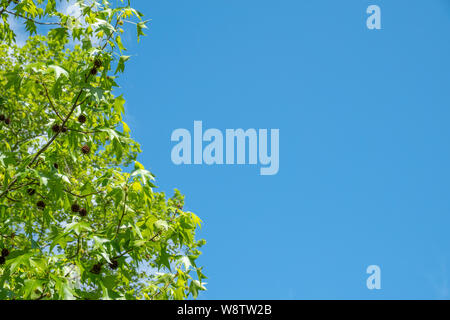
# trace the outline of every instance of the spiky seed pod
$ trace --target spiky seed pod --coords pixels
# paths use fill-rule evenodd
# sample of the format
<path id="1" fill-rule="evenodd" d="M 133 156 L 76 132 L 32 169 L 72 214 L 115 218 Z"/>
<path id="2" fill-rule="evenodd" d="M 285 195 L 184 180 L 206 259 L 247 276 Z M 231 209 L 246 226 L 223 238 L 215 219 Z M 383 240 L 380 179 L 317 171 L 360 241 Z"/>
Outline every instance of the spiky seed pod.
<path id="1" fill-rule="evenodd" d="M 99 68 L 102 66 L 102 61 L 98 58 L 96 58 L 94 62 L 94 67 L 98 69 Z"/>
<path id="2" fill-rule="evenodd" d="M 109 266 L 112 270 L 116 270 L 117 269 L 119 265 L 117 260 L 111 260 L 111 264 L 110 262 Z"/>
<path id="3" fill-rule="evenodd" d="M 82 153 L 86 155 L 86 154 L 90 153 L 90 147 L 86 145 L 84 145 L 81 149 Z"/>
<path id="4" fill-rule="evenodd" d="M 83 124 L 85 123 L 87 119 L 85 115 L 81 114 L 78 118 L 78 122 L 82 124 Z"/>
<path id="5" fill-rule="evenodd" d="M 94 274 L 98 274 L 96 275 L 100 274 L 102 265 L 99 263 L 96 264 L 92 267 L 91 272 Z"/>
<path id="6" fill-rule="evenodd" d="M 73 203 L 75 204 L 72 204 L 71 208 L 72 212 L 76 212 L 75 213 L 80 211 L 81 208 L 80 207 L 77 203 Z"/>
<path id="7" fill-rule="evenodd" d="M 31 188 L 30 187 L 27 191 L 27 192 L 29 196 L 33 196 L 35 194 L 36 190 Z"/>
<path id="8" fill-rule="evenodd" d="M 87 210 L 85 208 L 81 208 L 79 211 L 79 215 L 82 217 L 85 217 L 87 214 Z"/>
<path id="9" fill-rule="evenodd" d="M 2 248 L 1 255 L 3 257 L 7 257 L 10 253 L 10 251 L 8 249 L 4 248 L 3 250 Z"/>
<path id="10" fill-rule="evenodd" d="M 90 74 L 92 75 L 96 75 L 98 71 L 96 67 L 95 67 L 91 69 Z"/>
<path id="11" fill-rule="evenodd" d="M 56 170 L 57 169 L 59 168 L 59 165 L 56 163 L 54 163 L 53 166 Z"/>
<path id="12" fill-rule="evenodd" d="M 6 118 L 4 121 L 5 124 L 8 125 L 9 125 L 11 121 L 10 118 Z"/>
<path id="13" fill-rule="evenodd" d="M 6 258 L 2 256 L 0 258 L 0 265 L 1 265 L 5 264 L 6 260 Z"/>
<path id="14" fill-rule="evenodd" d="M 66 126 L 63 126 L 61 129 L 62 134 L 63 133 L 66 133 L 67 131 L 68 130 Z"/>
<path id="15" fill-rule="evenodd" d="M 61 126 L 57 124 L 54 124 L 51 129 L 53 129 L 51 130 L 55 133 L 59 133 L 61 130 Z"/>
<path id="16" fill-rule="evenodd" d="M 45 209 L 46 205 L 43 201 L 38 201 L 36 205 L 38 208 L 38 209 L 43 210 Z"/>
<path id="17" fill-rule="evenodd" d="M 4 121 L 5 119 L 6 118 L 4 114 L 0 114 L 0 121 Z"/>

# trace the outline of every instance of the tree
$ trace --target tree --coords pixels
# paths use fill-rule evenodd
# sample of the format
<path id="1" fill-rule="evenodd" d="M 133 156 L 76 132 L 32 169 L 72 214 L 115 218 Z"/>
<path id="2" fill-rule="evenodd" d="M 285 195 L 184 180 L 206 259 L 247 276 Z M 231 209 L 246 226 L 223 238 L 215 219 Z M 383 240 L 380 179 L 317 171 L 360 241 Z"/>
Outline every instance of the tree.
<path id="1" fill-rule="evenodd" d="M 129 127 L 123 120 L 125 97 L 113 95 L 118 75 L 123 72 L 129 56 L 124 55 L 125 48 L 121 39 L 125 23 L 136 26 L 138 42 L 146 26 L 142 13 L 123 3 L 121 7 L 111 7 L 107 1 L 76 1 L 79 15 L 66 14 L 55 0 L 24 0 L 20 1 L 0 0 L 0 184 L 0 299 L 185 299 L 191 295 L 196 298 L 199 290 L 204 290 L 202 268 L 195 264 L 205 240 L 195 240 L 195 234 L 202 221 L 194 214 L 183 211 L 184 197 L 176 189 L 173 197 L 167 198 L 164 193 L 155 191 L 154 175 L 136 160 L 141 150 L 139 144 L 132 140 Z M 17 46 L 15 33 L 9 22 L 12 17 L 23 21 L 29 36 L 24 46 Z"/>

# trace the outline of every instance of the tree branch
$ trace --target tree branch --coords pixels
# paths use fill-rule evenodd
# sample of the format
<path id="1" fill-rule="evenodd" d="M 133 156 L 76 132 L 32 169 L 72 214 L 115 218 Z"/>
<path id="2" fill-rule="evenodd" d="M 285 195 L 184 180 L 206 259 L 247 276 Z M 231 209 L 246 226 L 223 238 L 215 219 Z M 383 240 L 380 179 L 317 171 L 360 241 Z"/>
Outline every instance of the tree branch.
<path id="1" fill-rule="evenodd" d="M 166 291 L 168 288 L 173 282 L 178 275 L 178 272 L 177 272 L 170 281 L 168 281 L 166 285 L 156 293 L 153 295 L 151 299 L 153 300 L 164 291 Z"/>
<path id="2" fill-rule="evenodd" d="M 77 256 L 78 256 L 80 249 L 80 244 L 81 232 L 77 239 L 77 247 L 76 251 L 74 255 L 68 258 L 68 260 L 70 260 L 76 257 Z"/>
<path id="3" fill-rule="evenodd" d="M 2 10 L 0 12 L 0 16 L 4 13 L 10 4 L 11 4 L 12 0 L 9 0 L 6 6 L 2 8 Z"/>
<path id="4" fill-rule="evenodd" d="M 90 196 L 98 194 L 103 192 L 104 191 L 99 191 L 92 193 L 84 195 L 78 195 L 66 189 L 63 190 L 63 191 L 72 195 L 73 196 L 74 196 L 78 198 L 83 199 Z"/>
<path id="5" fill-rule="evenodd" d="M 60 23 L 56 22 L 43 22 L 37 21 L 33 19 L 17 13 L 13 12 L 10 11 L 5 9 L 3 11 L 10 14 L 15 16 L 18 17 L 25 19 L 29 21 L 31 21 L 37 24 L 44 25 L 60 25 Z"/>
<path id="6" fill-rule="evenodd" d="M 119 234 L 120 226 L 121 224 L 126 211 L 126 204 L 128 195 L 128 191 L 125 193 L 124 204 L 122 215 L 120 218 L 117 226 L 116 235 L 117 236 L 118 232 Z"/>
<path id="7" fill-rule="evenodd" d="M 50 105 L 55 113 L 61 121 L 65 121 L 64 120 L 60 115 L 55 107 L 55 106 L 52 101 L 48 93 L 47 87 L 43 81 L 41 81 L 42 86 L 44 87 L 45 93 L 46 96 L 50 104 Z"/>

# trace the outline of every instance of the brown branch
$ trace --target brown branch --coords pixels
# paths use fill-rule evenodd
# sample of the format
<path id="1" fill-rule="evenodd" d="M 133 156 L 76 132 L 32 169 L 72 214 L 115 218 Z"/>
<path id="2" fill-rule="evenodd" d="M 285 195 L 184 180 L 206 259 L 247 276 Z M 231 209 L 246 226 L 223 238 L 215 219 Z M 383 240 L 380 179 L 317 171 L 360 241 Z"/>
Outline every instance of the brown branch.
<path id="1" fill-rule="evenodd" d="M 126 204 L 128 195 L 128 191 L 125 193 L 124 204 L 122 215 L 121 218 L 120 218 L 117 226 L 116 235 L 117 236 L 118 232 L 119 234 L 120 226 L 121 224 L 126 211 Z"/>
<path id="2" fill-rule="evenodd" d="M 34 136 L 26 138 L 27 139 L 23 139 L 16 142 L 12 149 L 12 150 L 16 150 L 17 146 L 18 148 L 20 144 L 31 141 L 32 140 L 33 140 L 42 136 L 46 136 L 46 134 L 41 134 Z"/>
<path id="3" fill-rule="evenodd" d="M 42 293 L 39 297 L 34 300 L 41 300 L 47 296 L 47 293 Z"/>
<path id="4" fill-rule="evenodd" d="M 20 202 L 20 200 L 17 200 L 12 198 L 8 196 L 6 196 L 6 199 L 10 200 L 10 201 L 18 203 L 16 202 Z"/>
<path id="5" fill-rule="evenodd" d="M 10 191 L 14 191 L 22 188 L 27 186 L 34 185 L 38 185 L 38 183 L 36 182 L 30 182 L 16 187 L 15 188 L 11 188 Z"/>
<path id="6" fill-rule="evenodd" d="M 67 275 L 66 273 L 64 277 L 66 278 L 74 269 L 76 265 L 74 264 L 73 264 L 71 269 L 67 272 Z"/>
<path id="7" fill-rule="evenodd" d="M 2 237 L 6 239 L 9 238 L 13 239 L 15 236 L 14 234 L 14 236 L 10 235 L 6 235 L 0 234 L 0 237 Z"/>
<path id="8" fill-rule="evenodd" d="M 129 249 L 126 251 L 122 253 L 117 256 L 113 257 L 112 260 L 114 260 L 118 259 L 131 252 L 135 249 L 134 248 L 130 248 L 132 249 Z"/>
<path id="9" fill-rule="evenodd" d="M 68 258 L 68 260 L 70 260 L 76 257 L 76 255 L 77 257 L 80 251 L 80 244 L 81 232 L 77 239 L 77 249 L 74 255 Z"/>
<path id="10" fill-rule="evenodd" d="M 77 107 L 80 106 L 88 100 L 88 97 L 86 97 L 83 101 L 78 104 Z"/>
<path id="11" fill-rule="evenodd" d="M 3 7 L 3 8 L 0 12 L 0 16 L 4 13 L 13 0 L 9 0 L 5 7 Z"/>
<path id="12" fill-rule="evenodd" d="M 133 251 L 136 248 L 131 248 L 122 253 L 117 256 L 111 259 L 117 259 Z M 152 237 L 147 241 L 145 242 L 155 242 L 155 239 L 162 234 L 162 230 L 158 232 Z M 169 223 L 173 221 L 173 219 L 172 219 L 168 221 L 170 222 Z"/>
<path id="13" fill-rule="evenodd" d="M 25 16 L 18 13 L 12 12 L 8 10 L 7 11 L 6 8 L 3 11 L 10 14 L 15 15 L 13 16 L 19 17 L 25 19 L 29 21 L 31 21 L 37 24 L 44 25 L 60 25 L 60 23 L 56 22 L 43 22 L 37 21 L 31 18 Z"/>
<path id="14" fill-rule="evenodd" d="M 48 93 L 47 87 L 43 81 L 41 81 L 42 86 L 44 87 L 45 93 L 46 96 L 50 104 L 50 105 L 55 113 L 61 121 L 65 121 L 64 120 L 60 115 L 55 107 L 55 106 L 52 101 Z"/>
<path id="15" fill-rule="evenodd" d="M 172 278 L 171 280 L 167 282 L 167 284 L 151 297 L 151 300 L 153 300 L 164 291 L 166 291 L 168 288 L 173 282 L 178 275 L 178 271 Z"/>
<path id="16" fill-rule="evenodd" d="M 114 27 L 114 31 L 111 32 L 111 33 L 106 40 L 105 44 L 102 46 L 101 50 L 104 50 L 106 47 L 109 41 L 116 32 L 116 28 L 117 28 L 119 22 L 122 15 L 122 13 L 117 19 L 116 23 Z"/>
<path id="17" fill-rule="evenodd" d="M 66 189 L 63 190 L 63 191 L 72 195 L 73 196 L 78 197 L 76 198 L 81 198 L 81 199 L 94 195 L 98 194 L 103 192 L 104 191 L 99 191 L 92 193 L 84 195 L 78 195 Z"/>

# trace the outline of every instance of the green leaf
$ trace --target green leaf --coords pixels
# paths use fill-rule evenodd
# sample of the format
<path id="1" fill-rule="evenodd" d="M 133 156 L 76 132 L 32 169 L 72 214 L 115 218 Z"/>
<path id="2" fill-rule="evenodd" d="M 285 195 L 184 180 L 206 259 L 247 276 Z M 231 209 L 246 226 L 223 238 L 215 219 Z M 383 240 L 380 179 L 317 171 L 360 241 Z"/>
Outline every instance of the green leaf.
<path id="1" fill-rule="evenodd" d="M 70 233 L 71 231 L 75 232 L 75 234 L 79 235 L 84 231 L 92 231 L 92 229 L 88 223 L 83 221 L 79 222 L 73 222 L 67 225 L 64 230 L 65 233 Z"/>
<path id="2" fill-rule="evenodd" d="M 146 23 L 150 20 L 146 20 L 148 21 L 142 21 L 138 23 L 137 23 L 136 27 L 137 25 L 137 35 L 138 43 L 140 40 L 140 36 L 145 36 L 144 31 L 143 33 L 143 29 L 147 29 Z"/>
<path id="3" fill-rule="evenodd" d="M 125 66 L 125 62 L 129 60 L 130 58 L 130 56 L 128 56 L 122 55 L 119 59 L 119 60 L 115 73 L 116 75 L 119 72 L 124 72 Z"/>
<path id="4" fill-rule="evenodd" d="M 55 73 L 55 79 L 58 80 L 61 76 L 62 75 L 66 77 L 67 79 L 69 76 L 69 75 L 67 71 L 61 67 L 56 65 L 51 65 L 48 67 L 51 71 L 52 69 Z"/>

